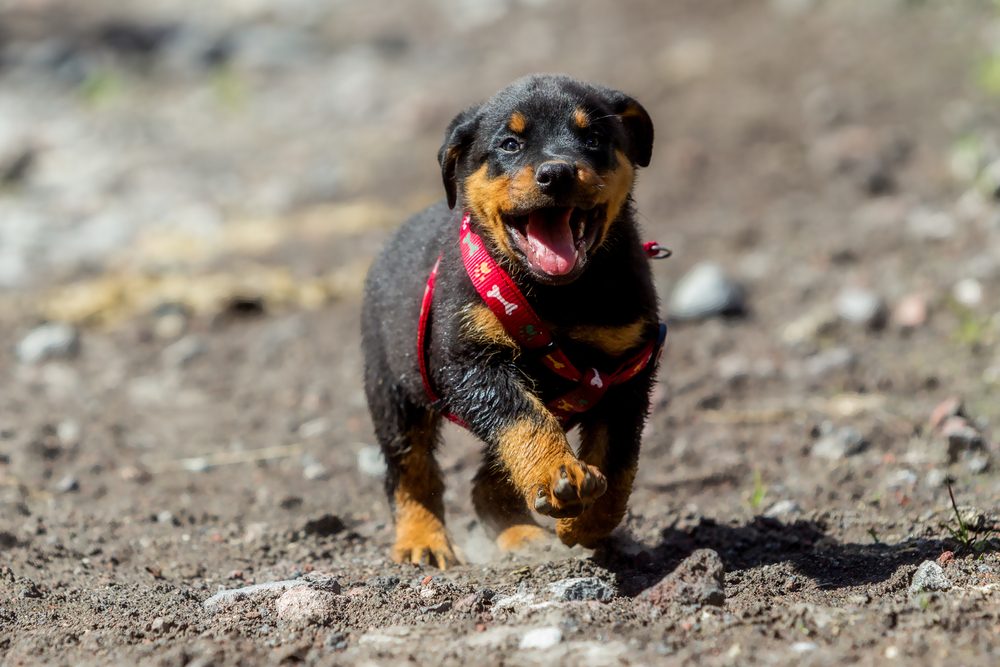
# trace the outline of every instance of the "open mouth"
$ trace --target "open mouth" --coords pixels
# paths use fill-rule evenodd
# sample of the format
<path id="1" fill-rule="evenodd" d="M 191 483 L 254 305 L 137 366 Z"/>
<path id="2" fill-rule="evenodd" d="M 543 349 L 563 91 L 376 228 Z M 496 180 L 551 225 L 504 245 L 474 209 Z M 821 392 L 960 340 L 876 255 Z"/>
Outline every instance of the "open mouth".
<path id="1" fill-rule="evenodd" d="M 574 207 L 554 207 L 539 209 L 508 218 L 507 223 L 514 239 L 533 270 L 545 276 L 557 278 L 569 275 L 582 266 L 595 239 L 598 229 L 597 220 L 599 212 L 597 207 L 587 210 Z"/>

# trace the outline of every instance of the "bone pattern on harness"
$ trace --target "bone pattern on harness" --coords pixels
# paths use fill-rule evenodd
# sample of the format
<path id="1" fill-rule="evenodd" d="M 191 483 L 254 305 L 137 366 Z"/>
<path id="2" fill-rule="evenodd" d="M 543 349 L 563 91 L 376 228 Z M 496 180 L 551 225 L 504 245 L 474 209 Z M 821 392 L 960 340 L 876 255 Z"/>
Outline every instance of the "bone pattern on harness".
<path id="1" fill-rule="evenodd" d="M 564 395 L 550 402 L 547 406 L 565 428 L 571 427 L 576 416 L 594 406 L 611 386 L 631 380 L 650 364 L 659 360 L 666 334 L 666 325 L 661 322 L 657 338 L 648 342 L 639 353 L 622 364 L 614 373 L 602 375 L 596 368 L 579 371 L 556 345 L 552 335 L 508 275 L 489 254 L 483 241 L 470 227 L 471 214 L 467 212 L 463 216 L 460 233 L 460 249 L 467 274 L 486 305 L 497 317 L 504 328 L 527 351 L 548 351 L 538 360 L 556 375 L 576 383 L 576 387 Z M 433 389 L 427 364 L 427 340 L 433 291 L 440 262 L 440 256 L 429 276 L 421 307 L 417 340 L 419 368 L 428 397 L 436 404 L 441 399 Z M 448 419 L 461 425 L 466 425 L 459 417 L 445 413 Z"/>

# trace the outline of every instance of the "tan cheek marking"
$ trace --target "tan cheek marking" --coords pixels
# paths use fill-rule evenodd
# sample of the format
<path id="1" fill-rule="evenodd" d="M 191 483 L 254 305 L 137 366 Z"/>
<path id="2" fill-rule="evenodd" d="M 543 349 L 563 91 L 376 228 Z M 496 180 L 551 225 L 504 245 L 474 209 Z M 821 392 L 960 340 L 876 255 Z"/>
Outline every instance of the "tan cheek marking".
<path id="1" fill-rule="evenodd" d="M 605 239 L 610 226 L 616 219 L 630 194 L 634 181 L 634 169 L 628 158 L 620 151 L 614 151 L 618 164 L 616 168 L 603 176 L 604 186 L 599 195 L 598 203 L 606 205 L 606 218 L 595 245 L 600 245 Z"/>
<path id="2" fill-rule="evenodd" d="M 629 324 L 618 326 L 578 326 L 568 329 L 567 335 L 575 341 L 596 347 L 610 356 L 619 356 L 641 344 L 646 327 L 646 322 L 640 320 Z"/>
<path id="3" fill-rule="evenodd" d="M 484 226 L 486 231 L 492 239 L 507 256 L 513 259 L 514 254 L 507 237 L 502 218 L 502 214 L 513 209 L 511 198 L 512 181 L 506 174 L 491 180 L 487 174 L 487 165 L 484 165 L 467 177 L 465 181 L 466 200 L 472 212 Z"/>
<path id="4" fill-rule="evenodd" d="M 578 107 L 574 110 L 573 119 L 576 126 L 581 129 L 587 128 L 590 123 L 589 114 L 583 109 Z"/>
<path id="5" fill-rule="evenodd" d="M 513 132 L 519 134 L 523 133 L 527 126 L 527 120 L 523 114 L 519 112 L 514 112 L 510 118 L 508 125 L 508 129 Z"/>
<path id="6" fill-rule="evenodd" d="M 517 344 L 494 314 L 487 306 L 480 304 L 465 307 L 463 315 L 463 331 L 469 338 L 480 343 L 491 345 L 498 345 L 515 349 L 519 349 Z"/>

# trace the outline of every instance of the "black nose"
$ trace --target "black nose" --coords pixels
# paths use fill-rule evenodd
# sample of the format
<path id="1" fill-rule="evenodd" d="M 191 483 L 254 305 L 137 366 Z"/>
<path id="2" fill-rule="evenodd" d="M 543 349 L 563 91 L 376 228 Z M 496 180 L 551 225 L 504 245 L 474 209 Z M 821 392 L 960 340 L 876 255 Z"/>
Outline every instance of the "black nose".
<path id="1" fill-rule="evenodd" d="M 561 161 L 547 161 L 538 166 L 535 172 L 535 179 L 541 191 L 546 194 L 554 195 L 563 192 L 573 183 L 575 170 L 572 164 Z"/>

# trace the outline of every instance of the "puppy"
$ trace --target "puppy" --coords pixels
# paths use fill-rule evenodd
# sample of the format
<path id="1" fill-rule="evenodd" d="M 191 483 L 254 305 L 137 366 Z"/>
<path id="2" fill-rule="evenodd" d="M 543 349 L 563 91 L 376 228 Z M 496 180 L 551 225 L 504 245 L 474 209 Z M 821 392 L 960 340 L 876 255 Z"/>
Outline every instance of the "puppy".
<path id="1" fill-rule="evenodd" d="M 631 194 L 637 168 L 649 165 L 654 127 L 644 107 L 625 94 L 558 75 L 534 75 L 516 81 L 484 103 L 461 112 L 449 124 L 438 156 L 447 199 L 410 218 L 395 234 L 372 265 L 366 282 L 362 319 L 366 393 L 374 428 L 388 467 L 385 486 L 395 516 L 394 560 L 446 568 L 459 562 L 445 527 L 442 474 L 434 456 L 443 417 L 462 424 L 485 443 L 482 465 L 476 475 L 472 499 L 477 515 L 503 550 L 517 549 L 545 535 L 532 512 L 558 518 L 555 531 L 564 544 L 593 547 L 623 519 L 636 470 L 640 441 L 663 333 L 647 255 L 637 233 Z M 574 453 L 565 433 L 576 425 L 582 430 L 579 451 Z"/>

